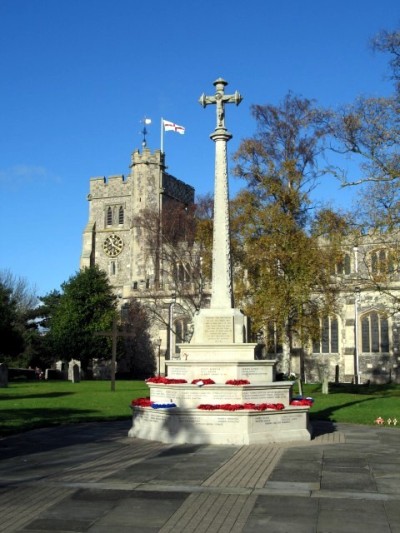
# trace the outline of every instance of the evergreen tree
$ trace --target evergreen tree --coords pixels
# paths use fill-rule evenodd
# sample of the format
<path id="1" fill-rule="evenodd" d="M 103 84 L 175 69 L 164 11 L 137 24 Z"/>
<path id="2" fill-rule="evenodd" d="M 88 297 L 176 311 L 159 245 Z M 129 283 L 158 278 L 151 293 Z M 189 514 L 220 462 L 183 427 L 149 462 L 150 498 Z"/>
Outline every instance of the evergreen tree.
<path id="1" fill-rule="evenodd" d="M 73 358 L 80 360 L 83 370 L 87 369 L 88 365 L 93 358 L 109 358 L 111 354 L 111 339 L 94 334 L 100 332 L 111 331 L 116 312 L 116 298 L 113 293 L 106 274 L 96 266 L 79 271 L 62 285 L 62 292 L 58 304 L 54 306 L 54 311 L 50 321 L 50 340 L 54 355 L 64 360 L 69 360 Z"/>

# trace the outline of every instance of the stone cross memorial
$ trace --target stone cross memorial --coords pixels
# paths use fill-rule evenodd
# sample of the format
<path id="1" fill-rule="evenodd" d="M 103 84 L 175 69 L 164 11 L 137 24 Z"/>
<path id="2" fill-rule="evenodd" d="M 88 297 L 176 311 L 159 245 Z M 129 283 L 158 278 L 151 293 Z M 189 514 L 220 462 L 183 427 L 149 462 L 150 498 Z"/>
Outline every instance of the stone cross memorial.
<path id="1" fill-rule="evenodd" d="M 212 290 L 210 308 L 201 309 L 194 319 L 194 331 L 190 343 L 180 344 L 180 359 L 166 362 L 167 370 L 167 381 L 154 379 L 148 382 L 151 406 L 133 405 L 133 420 L 129 436 L 174 443 L 248 444 L 310 439 L 307 406 L 291 407 L 293 382 L 275 382 L 275 360 L 255 360 L 255 344 L 248 342 L 248 321 L 244 314 L 234 307 L 229 230 L 229 199 L 228 184 L 227 143 L 232 137 L 225 125 L 225 105 L 232 103 L 238 104 L 243 100 L 238 91 L 231 95 L 225 94 L 226 81 L 219 77 L 214 83 L 216 93 L 212 96 L 201 95 L 199 102 L 203 106 L 216 105 L 216 128 L 210 136 L 215 143 L 215 172 L 214 217 L 212 261 Z"/>
<path id="2" fill-rule="evenodd" d="M 215 143 L 215 172 L 214 195 L 214 215 L 212 289 L 211 308 L 233 308 L 233 303 L 229 222 L 229 192 L 227 162 L 227 142 L 232 138 L 232 134 L 225 128 L 225 104 L 230 103 L 240 104 L 242 97 L 237 91 L 232 95 L 224 95 L 224 89 L 227 83 L 224 79 L 220 78 L 213 83 L 217 90 L 215 96 L 202 95 L 199 100 L 200 104 L 204 107 L 214 104 L 216 105 L 216 128 L 210 136 Z"/>
<path id="3" fill-rule="evenodd" d="M 216 127 L 210 137 L 215 143 L 214 211 L 212 263 L 212 288 L 210 309 L 202 309 L 195 319 L 194 332 L 192 343 L 215 343 L 220 344 L 245 342 L 248 336 L 247 329 L 247 319 L 240 311 L 234 308 L 232 281 L 229 218 L 229 191 L 227 153 L 227 143 L 232 137 L 225 124 L 225 105 L 232 103 L 239 105 L 243 98 L 238 91 L 230 95 L 225 94 L 226 81 L 219 77 L 214 83 L 216 91 L 215 96 L 207 96 L 203 93 L 198 102 L 204 107 L 211 105 L 216 105 Z"/>

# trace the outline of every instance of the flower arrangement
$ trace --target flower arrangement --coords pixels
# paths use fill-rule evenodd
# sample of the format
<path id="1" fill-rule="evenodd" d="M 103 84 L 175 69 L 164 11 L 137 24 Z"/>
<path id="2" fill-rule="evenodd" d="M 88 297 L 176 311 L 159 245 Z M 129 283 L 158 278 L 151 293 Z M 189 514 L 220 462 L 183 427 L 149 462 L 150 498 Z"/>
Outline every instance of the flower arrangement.
<path id="1" fill-rule="evenodd" d="M 291 406 L 306 406 L 310 407 L 313 405 L 314 401 L 314 399 L 310 397 L 303 398 L 301 397 L 294 397 L 290 403 Z"/>
<path id="2" fill-rule="evenodd" d="M 263 403 L 259 404 L 249 403 L 245 403 L 243 404 L 200 404 L 197 408 L 201 410 L 206 410 L 210 411 L 215 410 L 225 410 L 229 411 L 246 410 L 251 410 L 264 411 L 268 409 L 275 410 L 282 410 L 286 407 L 280 403 L 275 404 Z"/>
<path id="3" fill-rule="evenodd" d="M 132 406 L 145 407 L 149 407 L 151 406 L 153 402 L 151 401 L 149 397 L 145 397 L 147 398 L 138 398 L 134 400 L 132 400 L 131 404 Z"/>
<path id="4" fill-rule="evenodd" d="M 233 385 L 235 386 L 246 385 L 250 384 L 250 381 L 244 379 L 240 379 L 236 380 L 235 379 L 231 380 L 228 380 L 224 383 L 227 385 Z"/>
<path id="5" fill-rule="evenodd" d="M 216 384 L 214 383 L 216 382 L 209 378 L 205 379 L 196 379 L 192 380 L 191 384 L 202 386 L 203 385 L 209 385 Z"/>
<path id="6" fill-rule="evenodd" d="M 184 379 L 177 379 L 162 377 L 152 377 L 145 380 L 147 384 L 148 383 L 165 384 L 167 385 L 170 384 L 183 384 L 188 382 Z"/>
<path id="7" fill-rule="evenodd" d="M 392 425 L 392 423 L 395 427 L 397 425 L 398 421 L 396 418 L 390 419 L 392 418 L 388 418 L 386 421 L 387 425 Z M 385 424 L 385 420 L 381 417 L 379 417 L 373 422 L 378 425 L 383 425 Z"/>

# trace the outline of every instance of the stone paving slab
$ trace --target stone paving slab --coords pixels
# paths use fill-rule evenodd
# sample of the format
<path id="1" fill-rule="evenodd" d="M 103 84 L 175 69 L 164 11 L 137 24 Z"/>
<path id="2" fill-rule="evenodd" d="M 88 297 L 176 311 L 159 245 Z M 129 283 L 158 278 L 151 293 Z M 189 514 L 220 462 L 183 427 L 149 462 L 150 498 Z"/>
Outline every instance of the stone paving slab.
<path id="1" fill-rule="evenodd" d="M 214 533 L 290 532 L 303 533 L 400 532 L 400 433 L 398 428 L 383 428 L 323 423 L 315 425 L 315 438 L 310 442 L 242 446 L 176 445 L 126 438 L 130 421 L 90 424 L 31 431 L 22 435 L 0 439 L 0 532 L 9 533 L 87 533 L 157 532 Z"/>

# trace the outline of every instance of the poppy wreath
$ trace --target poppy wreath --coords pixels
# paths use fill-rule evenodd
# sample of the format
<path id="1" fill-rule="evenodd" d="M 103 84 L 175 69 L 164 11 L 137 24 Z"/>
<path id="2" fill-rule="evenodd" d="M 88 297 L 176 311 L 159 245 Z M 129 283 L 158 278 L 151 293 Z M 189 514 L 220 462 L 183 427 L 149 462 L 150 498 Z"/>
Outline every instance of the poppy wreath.
<path id="1" fill-rule="evenodd" d="M 146 383 L 167 384 L 165 385 L 172 384 L 183 384 L 188 382 L 184 379 L 177 379 L 162 377 L 151 377 L 146 380 L 145 379 Z"/>
<path id="2" fill-rule="evenodd" d="M 268 409 L 275 410 L 282 410 L 286 407 L 280 403 L 273 404 L 265 403 L 258 404 L 250 403 L 245 403 L 243 404 L 200 404 L 197 408 L 201 410 L 206 410 L 210 411 L 215 410 L 225 410 L 229 411 L 246 410 L 251 410 L 264 411 Z"/>
<path id="3" fill-rule="evenodd" d="M 149 407 L 151 406 L 153 402 L 151 401 L 149 397 L 144 398 L 144 397 L 142 398 L 138 398 L 134 400 L 132 400 L 131 405 L 134 406 L 145 407 Z"/>
<path id="4" fill-rule="evenodd" d="M 250 384 L 250 381 L 244 379 L 242 380 L 227 380 L 225 384 L 228 385 L 240 386 L 241 385 L 246 385 Z"/>
<path id="5" fill-rule="evenodd" d="M 306 398 L 304 399 L 293 399 L 290 403 L 291 406 L 306 406 L 311 407 L 313 404 L 313 399 L 311 398 Z"/>
<path id="6" fill-rule="evenodd" d="M 191 384 L 198 385 L 196 384 L 209 385 L 216 384 L 214 383 L 216 382 L 209 378 L 205 379 L 196 379 L 192 380 Z"/>

